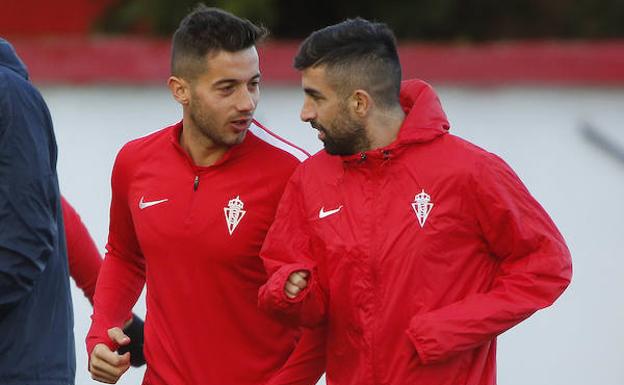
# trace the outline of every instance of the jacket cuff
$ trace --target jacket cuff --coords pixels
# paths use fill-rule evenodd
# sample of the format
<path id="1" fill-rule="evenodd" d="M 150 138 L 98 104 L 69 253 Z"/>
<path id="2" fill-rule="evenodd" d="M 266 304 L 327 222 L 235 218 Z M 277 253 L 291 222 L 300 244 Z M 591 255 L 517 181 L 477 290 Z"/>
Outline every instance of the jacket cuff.
<path id="1" fill-rule="evenodd" d="M 93 325 L 86 338 L 86 344 L 89 362 L 94 348 L 98 344 L 105 344 L 112 352 L 117 351 L 119 345 L 109 338 L 107 329 L 99 327 L 99 328 Z"/>
<path id="2" fill-rule="evenodd" d="M 427 355 L 427 351 L 425 347 L 426 343 L 425 342 L 425 338 L 418 334 L 413 325 L 415 321 L 412 319 L 408 328 L 405 332 L 408 338 L 409 338 L 417 353 L 420 364 L 425 365 L 431 363 L 431 358 Z"/>
<path id="3" fill-rule="evenodd" d="M 259 290 L 259 303 L 260 307 L 266 310 L 273 311 L 286 312 L 290 309 L 292 309 L 294 304 L 301 303 L 310 291 L 312 276 L 313 274 L 311 266 L 301 263 L 285 265 L 279 268 Z M 311 272 L 308 278 L 308 286 L 301 291 L 295 298 L 289 298 L 286 294 L 284 289 L 290 275 L 294 272 L 304 270 Z"/>

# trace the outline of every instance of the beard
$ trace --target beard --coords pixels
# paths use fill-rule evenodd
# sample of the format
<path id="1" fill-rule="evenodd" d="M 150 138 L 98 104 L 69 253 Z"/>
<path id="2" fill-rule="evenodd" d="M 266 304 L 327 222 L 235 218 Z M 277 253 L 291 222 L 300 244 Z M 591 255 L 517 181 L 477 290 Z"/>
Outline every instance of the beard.
<path id="1" fill-rule="evenodd" d="M 325 151 L 331 155 L 351 155 L 368 150 L 370 146 L 370 142 L 366 134 L 366 131 L 362 123 L 348 116 L 346 110 L 333 120 L 327 127 L 322 125 L 316 121 L 310 121 L 311 126 L 324 134 L 323 142 Z"/>
<path id="2" fill-rule="evenodd" d="M 196 102 L 200 98 L 194 97 L 189 104 L 189 115 L 190 119 L 201 135 L 216 145 L 225 146 L 230 147 L 241 143 L 244 139 L 246 135 L 246 130 L 238 134 L 228 132 L 224 125 L 220 125 L 218 121 L 213 117 L 218 115 Z"/>

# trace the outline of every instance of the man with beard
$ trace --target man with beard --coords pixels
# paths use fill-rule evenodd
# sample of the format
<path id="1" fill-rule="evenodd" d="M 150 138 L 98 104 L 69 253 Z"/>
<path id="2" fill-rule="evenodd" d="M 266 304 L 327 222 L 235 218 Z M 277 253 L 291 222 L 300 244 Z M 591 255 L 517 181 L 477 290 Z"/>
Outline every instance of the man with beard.
<path id="1" fill-rule="evenodd" d="M 113 383 L 128 369 L 130 355 L 116 353 L 118 346 L 129 344 L 129 338 L 120 330 L 145 283 L 147 288 L 147 311 L 144 333 L 144 350 L 147 366 L 144 383 L 152 385 L 199 384 L 265 385 L 286 362 L 298 341 L 301 331 L 282 325 L 257 309 L 257 291 L 267 277 L 258 254 L 265 235 L 272 221 L 282 190 L 295 167 L 307 154 L 272 135 L 252 118 L 259 99 L 260 69 L 255 45 L 267 32 L 248 21 L 217 9 L 200 6 L 183 20 L 173 37 L 172 72 L 168 85 L 175 100 L 183 106 L 182 122 L 125 144 L 117 156 L 112 175 L 112 195 L 107 253 L 97 283 L 91 327 L 86 340 L 91 376 L 98 381 Z"/>
<path id="2" fill-rule="evenodd" d="M 332 385 L 359 385 L 363 384 L 492 385 L 496 383 L 496 336 L 530 316 L 534 312 L 553 303 L 571 281 L 570 253 L 554 224 L 511 169 L 500 158 L 448 133 L 449 124 L 432 87 L 418 80 L 401 83 L 401 69 L 393 35 L 386 25 L 355 18 L 315 32 L 303 42 L 295 59 L 295 67 L 302 72 L 302 84 L 305 96 L 300 118 L 317 129 L 326 149 L 302 163 L 289 181 L 261 253 L 270 278 L 259 292 L 260 304 L 277 315 L 310 328 L 327 322 L 327 382 Z"/>

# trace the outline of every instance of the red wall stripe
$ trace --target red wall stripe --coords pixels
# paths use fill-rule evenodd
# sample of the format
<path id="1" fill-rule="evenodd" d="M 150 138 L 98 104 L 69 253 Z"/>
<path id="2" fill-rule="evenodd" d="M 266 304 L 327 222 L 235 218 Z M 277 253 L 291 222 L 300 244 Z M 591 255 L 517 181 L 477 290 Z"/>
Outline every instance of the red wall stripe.
<path id="1" fill-rule="evenodd" d="M 514 42 L 473 45 L 424 44 L 408 43 L 400 44 L 400 54 L 405 78 L 417 77 L 436 84 L 490 85 L 509 84 L 588 85 L 623 87 L 624 83 L 624 40 L 594 42 Z M 140 38 L 112 38 L 59 37 L 31 39 L 27 38 L 12 39 L 13 44 L 29 68 L 33 81 L 42 84 L 57 83 L 68 84 L 112 83 L 127 84 L 164 84 L 169 73 L 170 44 L 168 40 L 160 40 Z M 263 82 L 274 83 L 299 84 L 299 74 L 292 67 L 292 60 L 298 47 L 298 42 L 270 42 L 260 47 Z"/>

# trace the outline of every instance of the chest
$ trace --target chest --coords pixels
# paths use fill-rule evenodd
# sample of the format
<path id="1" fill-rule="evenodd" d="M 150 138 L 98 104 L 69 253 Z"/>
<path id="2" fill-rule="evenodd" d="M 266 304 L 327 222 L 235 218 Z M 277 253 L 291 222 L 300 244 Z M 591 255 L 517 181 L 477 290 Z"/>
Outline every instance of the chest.
<path id="1" fill-rule="evenodd" d="M 451 170 L 442 168 L 436 169 L 419 167 L 416 162 L 404 163 L 396 162 L 375 167 L 359 167 L 345 170 L 334 183 L 327 183 L 315 193 L 306 195 L 306 203 L 311 232 L 315 243 L 330 260 L 350 260 L 359 262 L 392 261 L 417 258 L 466 239 L 477 237 L 478 230 L 471 213 L 472 199 L 462 176 Z"/>
<path id="2" fill-rule="evenodd" d="M 238 263 L 241 259 L 256 258 L 261 244 L 274 216 L 279 193 L 259 175 L 240 165 L 232 167 L 217 167 L 199 170 L 181 165 L 167 165 L 159 168 L 147 167 L 138 169 L 128 189 L 128 201 L 137 238 L 148 264 L 164 259 L 197 259 L 227 263 Z"/>

